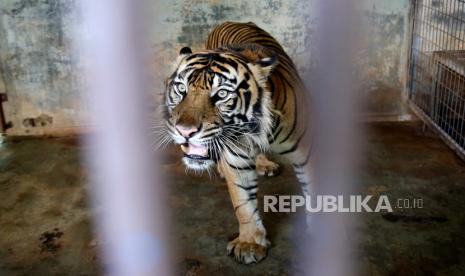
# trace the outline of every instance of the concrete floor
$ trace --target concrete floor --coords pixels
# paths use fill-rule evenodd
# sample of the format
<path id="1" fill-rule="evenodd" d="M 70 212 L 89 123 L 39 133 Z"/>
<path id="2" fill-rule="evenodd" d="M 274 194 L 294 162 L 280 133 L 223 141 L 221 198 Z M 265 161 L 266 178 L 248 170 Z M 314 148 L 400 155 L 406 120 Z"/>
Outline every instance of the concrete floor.
<path id="1" fill-rule="evenodd" d="M 378 123 L 369 125 L 364 155 L 365 161 L 357 177 L 361 193 L 374 195 L 385 194 L 394 199 L 408 197 L 423 198 L 424 209 L 396 210 L 390 215 L 377 213 L 365 214 L 357 232 L 361 243 L 352 249 L 362 275 L 465 275 L 465 184 L 465 164 L 435 136 L 428 132 L 423 132 L 419 123 Z M 86 207 L 86 173 L 79 164 L 81 148 L 75 139 L 8 139 L 0 148 L 0 275 L 99 275 L 98 259 L 92 243 L 92 234 L 90 222 L 91 211 Z M 169 182 L 171 208 L 177 233 L 173 234 L 178 242 L 178 275 L 273 275 L 304 274 L 300 264 L 301 256 L 296 248 L 302 228 L 296 222 L 303 214 L 266 213 L 263 219 L 273 245 L 267 258 L 259 264 L 250 266 L 238 265 L 225 254 L 227 241 L 237 233 L 237 226 L 225 184 L 218 178 L 211 179 L 207 176 L 186 176 L 178 158 L 179 149 L 171 149 L 166 152 L 164 169 L 171 178 Z M 298 194 L 295 179 L 289 167 L 285 167 L 279 177 L 260 179 L 260 194 Z"/>

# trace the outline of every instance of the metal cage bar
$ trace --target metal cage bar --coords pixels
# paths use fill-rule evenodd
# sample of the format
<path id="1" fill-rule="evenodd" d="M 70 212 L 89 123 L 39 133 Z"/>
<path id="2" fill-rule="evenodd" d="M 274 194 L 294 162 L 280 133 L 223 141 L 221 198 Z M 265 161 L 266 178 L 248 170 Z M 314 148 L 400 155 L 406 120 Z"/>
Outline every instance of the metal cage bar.
<path id="1" fill-rule="evenodd" d="M 413 110 L 425 121 L 437 129 L 441 136 L 461 157 L 465 159 L 465 0 L 415 0 L 414 5 L 414 11 L 412 41 L 410 53 L 409 102 Z"/>

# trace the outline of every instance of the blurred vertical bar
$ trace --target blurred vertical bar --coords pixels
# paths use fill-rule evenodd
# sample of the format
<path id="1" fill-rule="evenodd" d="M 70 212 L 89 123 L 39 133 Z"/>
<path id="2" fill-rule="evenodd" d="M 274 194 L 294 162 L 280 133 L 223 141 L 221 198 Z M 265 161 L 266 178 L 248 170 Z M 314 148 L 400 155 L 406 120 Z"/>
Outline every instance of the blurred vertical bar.
<path id="1" fill-rule="evenodd" d="M 84 36 L 79 37 L 76 50 L 84 61 L 87 84 L 83 94 L 87 95 L 88 104 L 91 108 L 93 124 L 97 126 L 96 131 L 87 137 L 87 159 L 91 169 L 92 194 L 94 210 L 98 210 L 94 217 L 102 254 L 105 273 L 109 275 L 171 275 L 167 241 L 167 215 L 163 207 L 164 193 L 161 180 L 156 173 L 157 163 L 153 158 L 147 133 L 149 126 L 145 103 L 147 88 L 144 57 L 148 50 L 144 39 L 144 24 L 143 1 L 121 0 L 85 0 L 78 3 L 83 16 Z"/>
<path id="2" fill-rule="evenodd" d="M 353 179 L 357 153 L 357 126 L 355 122 L 356 112 L 356 81 L 353 68 L 356 35 L 353 30 L 360 27 L 354 16 L 356 9 L 354 0 L 319 0 L 317 6 L 319 10 L 317 32 L 317 66 L 313 71 L 312 75 L 305 78 L 311 82 L 307 84 L 311 92 L 314 128 L 315 168 L 315 195 L 344 195 L 344 206 L 348 206 L 349 195 L 352 193 Z M 353 260 L 354 246 L 351 241 L 354 237 L 351 232 L 351 227 L 355 214 L 334 212 L 314 214 L 310 228 L 310 235 L 307 247 L 310 252 L 311 261 L 307 270 L 310 275 L 342 276 L 358 275 L 354 270 Z"/>

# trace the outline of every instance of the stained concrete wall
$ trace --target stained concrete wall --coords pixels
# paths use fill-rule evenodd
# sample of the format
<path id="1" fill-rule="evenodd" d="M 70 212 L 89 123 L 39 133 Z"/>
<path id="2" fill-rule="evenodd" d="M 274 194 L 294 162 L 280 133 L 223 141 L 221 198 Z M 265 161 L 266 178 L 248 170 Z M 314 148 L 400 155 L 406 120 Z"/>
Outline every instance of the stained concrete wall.
<path id="1" fill-rule="evenodd" d="M 82 83 L 79 73 L 80 59 L 72 54 L 72 35 L 80 23 L 79 13 L 73 8 L 74 0 L 3 0 L 0 9 L 0 61 L 9 99 L 7 118 L 13 122 L 14 127 L 9 130 L 9 134 L 29 134 L 61 132 L 88 125 L 88 109 L 82 100 L 79 88 Z M 318 20 L 316 13 L 316 1 L 293 0 L 232 1 L 206 0 L 189 1 L 183 0 L 148 1 L 147 12 L 151 28 L 147 34 L 152 46 L 152 54 L 148 59 L 153 66 L 154 80 L 163 80 L 170 70 L 180 48 L 190 46 L 194 49 L 201 49 L 208 32 L 217 24 L 226 20 L 239 21 L 252 21 L 277 37 L 303 74 L 311 73 L 315 68 L 316 61 L 314 57 L 315 27 Z M 409 0 L 362 0 L 359 9 L 365 32 L 369 35 L 358 53 L 357 68 L 362 80 L 361 92 L 369 102 L 363 112 L 372 116 L 387 115 L 404 115 L 406 111 L 401 99 L 406 77 L 406 65 L 409 41 Z M 162 93 L 162 86 L 155 83 L 153 87 L 154 95 Z"/>
<path id="2" fill-rule="evenodd" d="M 10 132 L 16 134 L 41 133 L 44 128 L 65 128 L 84 125 L 88 114 L 87 109 L 79 99 L 79 86 L 80 78 L 76 71 L 76 62 L 72 54 L 72 29 L 77 21 L 77 14 L 73 7 L 73 0 L 2 0 L 0 15 L 0 61 L 2 65 L 2 71 L 9 100 L 5 105 L 9 107 L 7 118 L 13 122 L 13 128 Z"/>
<path id="3" fill-rule="evenodd" d="M 412 29 L 413 8 L 412 1 L 406 0 L 361 0 L 361 26 L 364 30 L 362 46 L 357 55 L 359 76 L 361 83 L 361 94 L 365 103 L 362 112 L 370 116 L 385 117 L 396 117 L 400 119 L 409 118 L 407 107 L 405 103 L 408 72 L 408 58 L 411 41 Z"/>

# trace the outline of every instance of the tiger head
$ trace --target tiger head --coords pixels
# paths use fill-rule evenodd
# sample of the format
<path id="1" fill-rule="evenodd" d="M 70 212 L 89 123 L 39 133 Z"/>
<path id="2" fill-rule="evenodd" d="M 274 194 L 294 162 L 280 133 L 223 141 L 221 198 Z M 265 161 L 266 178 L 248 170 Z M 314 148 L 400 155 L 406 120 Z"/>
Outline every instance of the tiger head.
<path id="1" fill-rule="evenodd" d="M 184 47 L 180 52 L 175 71 L 167 80 L 165 97 L 166 109 L 166 125 L 169 134 L 176 144 L 180 144 L 184 155 L 183 160 L 187 167 L 196 170 L 208 169 L 226 153 L 234 155 L 249 155 L 248 150 L 256 145 L 265 149 L 268 145 L 268 136 L 272 129 L 271 102 L 270 96 L 266 89 L 267 78 L 277 63 L 276 57 L 264 57 L 256 56 L 256 61 L 236 51 L 226 51 L 222 49 L 201 51 L 193 53 L 190 48 Z"/>

